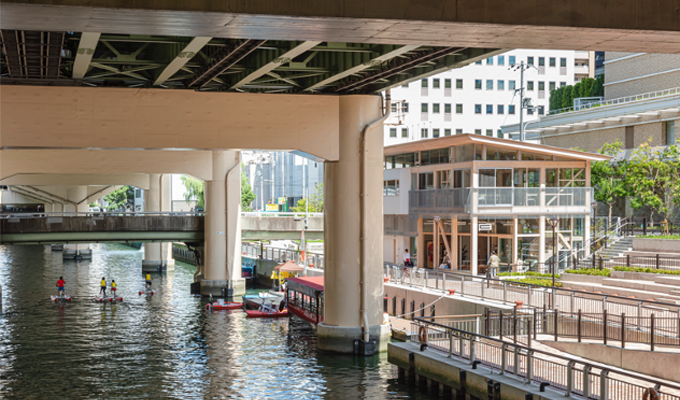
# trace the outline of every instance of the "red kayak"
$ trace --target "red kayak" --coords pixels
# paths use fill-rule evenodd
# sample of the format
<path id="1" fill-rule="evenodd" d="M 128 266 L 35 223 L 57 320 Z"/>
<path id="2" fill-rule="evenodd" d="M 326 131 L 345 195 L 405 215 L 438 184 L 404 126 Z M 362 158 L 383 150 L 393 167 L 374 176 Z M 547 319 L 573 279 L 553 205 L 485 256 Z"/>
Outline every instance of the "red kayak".
<path id="1" fill-rule="evenodd" d="M 54 302 L 59 302 L 57 301 L 62 300 L 71 301 L 71 297 L 66 295 L 62 296 L 56 296 L 52 295 L 51 298 Z"/>
<path id="2" fill-rule="evenodd" d="M 275 311 L 267 312 L 256 310 L 245 310 L 248 318 L 272 318 L 283 317 L 288 316 L 288 310 L 284 309 L 283 311 Z"/>
<path id="3" fill-rule="evenodd" d="M 239 309 L 243 308 L 243 303 L 235 302 L 226 302 L 223 304 L 219 304 L 218 302 L 215 302 L 206 304 L 206 309 L 221 310 L 232 310 Z"/>

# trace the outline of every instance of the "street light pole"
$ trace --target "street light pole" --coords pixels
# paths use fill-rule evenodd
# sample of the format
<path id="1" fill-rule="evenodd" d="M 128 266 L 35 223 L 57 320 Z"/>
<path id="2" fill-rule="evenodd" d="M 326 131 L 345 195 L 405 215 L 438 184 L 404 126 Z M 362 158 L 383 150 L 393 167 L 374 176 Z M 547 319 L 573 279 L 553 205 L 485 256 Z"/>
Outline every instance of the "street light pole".
<path id="1" fill-rule="evenodd" d="M 554 308 L 555 302 L 555 273 L 557 257 L 556 254 L 556 227 L 558 226 L 559 220 L 558 218 L 550 218 L 549 222 L 552 229 L 552 240 L 553 244 L 552 263 L 552 290 L 553 294 L 552 299 L 552 305 Z"/>

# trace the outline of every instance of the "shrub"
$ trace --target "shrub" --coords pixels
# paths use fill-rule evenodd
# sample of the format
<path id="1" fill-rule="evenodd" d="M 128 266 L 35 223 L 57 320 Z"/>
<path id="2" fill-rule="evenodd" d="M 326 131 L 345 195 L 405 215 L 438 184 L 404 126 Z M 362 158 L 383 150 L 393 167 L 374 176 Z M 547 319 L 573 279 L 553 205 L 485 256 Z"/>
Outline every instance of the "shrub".
<path id="1" fill-rule="evenodd" d="M 636 238 L 659 239 L 668 240 L 680 240 L 680 235 L 678 234 L 674 234 L 672 235 L 637 235 Z"/>
<path id="2" fill-rule="evenodd" d="M 574 274 L 584 275 L 601 276 L 609 277 L 610 275 L 610 271 L 609 269 L 605 269 L 601 270 L 592 268 L 585 268 L 581 269 L 578 269 L 566 270 L 565 273 Z"/>
<path id="3" fill-rule="evenodd" d="M 526 276 L 535 277 L 552 278 L 552 274 L 548 273 L 541 273 L 532 271 L 528 271 L 526 272 L 503 272 L 498 274 L 498 276 Z M 561 276 L 557 273 L 554 277 L 558 278 Z"/>
<path id="4" fill-rule="evenodd" d="M 680 270 L 668 270 L 651 268 L 637 267 L 616 266 L 612 269 L 616 271 L 630 272 L 653 273 L 659 274 L 676 275 L 680 275 Z"/>
<path id="5" fill-rule="evenodd" d="M 552 287 L 552 283 L 551 280 L 538 278 L 525 278 L 521 279 L 510 279 L 506 281 L 510 282 L 514 282 L 526 284 L 530 284 L 539 286 Z M 562 287 L 562 283 L 556 281 L 555 286 L 558 287 Z"/>

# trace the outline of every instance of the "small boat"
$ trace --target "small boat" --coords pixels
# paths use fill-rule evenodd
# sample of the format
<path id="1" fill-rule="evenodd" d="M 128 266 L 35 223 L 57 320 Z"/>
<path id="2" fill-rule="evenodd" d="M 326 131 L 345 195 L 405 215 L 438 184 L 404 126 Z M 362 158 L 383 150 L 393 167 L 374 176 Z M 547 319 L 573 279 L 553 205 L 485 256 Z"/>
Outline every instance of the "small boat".
<path id="1" fill-rule="evenodd" d="M 285 309 L 281 311 L 271 311 L 249 310 L 245 310 L 246 314 L 247 314 L 247 318 L 273 318 L 284 317 L 288 316 L 288 311 L 289 310 Z"/>
<path id="2" fill-rule="evenodd" d="M 152 296 L 156 294 L 158 290 L 159 289 L 154 289 L 156 290 L 143 290 L 139 291 L 139 296 L 146 293 Z"/>
<path id="3" fill-rule="evenodd" d="M 245 309 L 256 310 L 262 308 L 263 304 L 280 303 L 284 298 L 282 292 L 281 294 L 269 292 L 267 293 L 261 292 L 256 295 L 246 295 L 242 296 L 245 305 Z"/>
<path id="4" fill-rule="evenodd" d="M 57 302 L 60 300 L 71 301 L 71 296 L 66 295 L 62 296 L 56 296 L 52 295 L 51 298 L 52 301 Z"/>
<path id="5" fill-rule="evenodd" d="M 97 295 L 95 297 L 95 301 L 101 303 L 106 301 L 110 302 L 117 301 L 123 302 L 123 298 L 121 297 L 115 296 L 117 297 L 111 297 L 105 296 L 107 297 L 101 297 Z"/>
<path id="6" fill-rule="evenodd" d="M 215 302 L 206 304 L 206 309 L 219 310 L 234 310 L 243 308 L 243 303 L 237 302 L 226 302 L 222 304 L 218 302 Z"/>

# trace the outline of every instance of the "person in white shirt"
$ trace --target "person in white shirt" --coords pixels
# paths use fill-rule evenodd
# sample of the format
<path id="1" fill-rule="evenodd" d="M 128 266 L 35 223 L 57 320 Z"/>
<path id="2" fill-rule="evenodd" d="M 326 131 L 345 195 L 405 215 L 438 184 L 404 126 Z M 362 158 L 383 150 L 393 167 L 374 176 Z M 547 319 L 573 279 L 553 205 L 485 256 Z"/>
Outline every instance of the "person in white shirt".
<path id="1" fill-rule="evenodd" d="M 407 248 L 406 250 L 405 248 L 403 258 L 403 263 L 405 266 L 409 266 L 412 265 L 410 259 L 410 254 Z"/>

